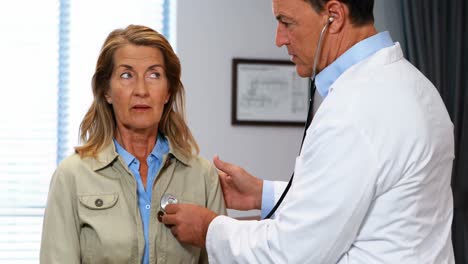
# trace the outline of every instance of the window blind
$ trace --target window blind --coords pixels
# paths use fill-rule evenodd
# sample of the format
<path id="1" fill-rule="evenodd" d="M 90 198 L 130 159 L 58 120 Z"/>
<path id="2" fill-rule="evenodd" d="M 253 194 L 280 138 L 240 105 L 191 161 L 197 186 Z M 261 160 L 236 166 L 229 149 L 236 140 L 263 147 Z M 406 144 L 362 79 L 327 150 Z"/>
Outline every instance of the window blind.
<path id="1" fill-rule="evenodd" d="M 92 100 L 91 80 L 99 50 L 106 36 L 111 30 L 133 24 L 141 24 L 149 26 L 163 33 L 175 44 L 174 38 L 170 34 L 174 29 L 173 18 L 168 17 L 174 14 L 175 1 L 163 0 L 136 0 L 131 2 L 120 0 L 28 0 L 24 1 L 10 1 L 0 9 L 0 24 L 2 59 L 0 66 L 1 80 L 0 113 L 0 263 L 38 263 L 43 215 L 51 176 L 57 165 L 62 159 L 72 153 L 73 149 L 78 143 L 78 130 L 79 124 Z"/>

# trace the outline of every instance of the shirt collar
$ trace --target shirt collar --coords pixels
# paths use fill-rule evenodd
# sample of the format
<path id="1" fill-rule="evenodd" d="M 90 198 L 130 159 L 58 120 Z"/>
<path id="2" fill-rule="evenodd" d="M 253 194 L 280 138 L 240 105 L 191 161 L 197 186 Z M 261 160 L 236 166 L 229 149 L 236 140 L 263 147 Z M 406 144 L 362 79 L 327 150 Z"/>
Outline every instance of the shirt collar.
<path id="1" fill-rule="evenodd" d="M 158 132 L 158 137 L 155 145 L 150 155 L 156 158 L 160 158 L 169 151 L 169 145 L 167 139 L 159 133 Z M 124 149 L 116 140 L 114 137 L 113 141 L 115 145 L 116 151 L 123 159 L 128 167 L 129 166 L 135 159 L 135 157 Z"/>
<path id="2" fill-rule="evenodd" d="M 388 31 L 385 31 L 372 36 L 359 42 L 353 46 L 320 72 L 316 77 L 315 84 L 318 92 L 324 99 L 328 94 L 329 90 L 332 84 L 337 80 L 339 76 L 352 66 L 366 59 L 380 50 L 394 45 L 393 41 Z"/>
<path id="3" fill-rule="evenodd" d="M 116 149 L 116 144 L 113 142 L 103 147 L 100 151 L 93 156 L 87 157 L 83 157 L 82 160 L 94 171 L 98 171 L 107 167 L 119 157 L 119 154 Z M 168 145 L 168 151 L 167 153 L 171 155 L 179 161 L 186 166 L 191 166 L 191 162 L 192 156 L 187 157 L 180 152 L 173 148 L 172 144 L 167 137 L 162 134 L 160 136 L 165 139 L 161 140 L 157 140 L 161 142 L 166 141 Z"/>

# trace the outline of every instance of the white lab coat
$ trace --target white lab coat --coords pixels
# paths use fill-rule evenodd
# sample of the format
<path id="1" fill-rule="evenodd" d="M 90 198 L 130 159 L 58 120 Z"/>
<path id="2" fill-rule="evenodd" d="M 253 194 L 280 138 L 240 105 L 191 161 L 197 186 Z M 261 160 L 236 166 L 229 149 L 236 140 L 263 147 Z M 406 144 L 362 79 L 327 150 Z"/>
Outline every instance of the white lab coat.
<path id="1" fill-rule="evenodd" d="M 294 181 L 290 190 L 274 219 L 259 221 L 239 221 L 223 216 L 217 216 L 209 226 L 206 245 L 211 263 L 405 263 L 454 263 L 451 241 L 451 227 L 453 206 L 450 182 L 454 150 L 453 127 L 445 107 L 436 89 L 417 69 L 404 59 L 398 43 L 391 47 L 383 49 L 347 70 L 331 85 L 329 94 L 323 102 L 308 130 L 300 156 L 296 160 Z"/>

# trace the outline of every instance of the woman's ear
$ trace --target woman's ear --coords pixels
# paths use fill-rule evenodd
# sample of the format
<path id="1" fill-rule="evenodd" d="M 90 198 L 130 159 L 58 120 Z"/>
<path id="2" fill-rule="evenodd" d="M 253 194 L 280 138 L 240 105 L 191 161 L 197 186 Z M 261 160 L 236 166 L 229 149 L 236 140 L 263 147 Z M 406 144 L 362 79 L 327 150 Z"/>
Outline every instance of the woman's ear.
<path id="1" fill-rule="evenodd" d="M 332 23 L 331 21 L 328 29 L 328 32 L 332 34 L 340 33 L 345 24 L 349 14 L 349 12 L 348 8 L 345 3 L 335 0 L 331 0 L 326 3 L 324 7 L 326 11 L 324 12 L 327 17 L 327 20 L 331 18 L 332 16 Z"/>
<path id="2" fill-rule="evenodd" d="M 164 105 L 165 103 L 166 105 L 169 101 L 171 95 L 169 93 L 166 97 Z"/>
<path id="3" fill-rule="evenodd" d="M 112 104 L 112 99 L 110 95 L 109 95 L 107 91 L 104 95 L 106 100 L 109 104 Z"/>

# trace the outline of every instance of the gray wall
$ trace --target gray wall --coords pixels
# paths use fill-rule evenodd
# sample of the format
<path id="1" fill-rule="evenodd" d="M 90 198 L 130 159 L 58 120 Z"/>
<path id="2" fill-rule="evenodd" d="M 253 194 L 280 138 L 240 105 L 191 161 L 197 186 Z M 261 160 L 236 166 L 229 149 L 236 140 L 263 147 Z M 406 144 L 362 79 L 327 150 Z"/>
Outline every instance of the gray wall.
<path id="1" fill-rule="evenodd" d="M 244 127 L 230 125 L 231 111 L 231 61 L 233 57 L 276 59 L 288 59 L 285 48 L 278 49 L 274 44 L 276 22 L 272 14 L 271 0 L 178 0 L 177 5 L 177 51 L 182 63 L 182 78 L 186 89 L 187 101 L 187 114 L 190 126 L 201 148 L 201 155 L 210 159 L 216 154 L 227 161 L 240 165 L 255 175 L 264 179 L 281 180 L 288 180 L 294 167 L 294 160 L 299 151 L 302 129 L 291 127 Z M 375 9 L 376 23 L 379 30 L 388 29 L 396 32 L 399 27 L 390 22 L 394 20 L 390 12 L 395 12 L 392 1 L 377 0 Z M 401 37 L 397 31 L 395 41 Z"/>
<path id="2" fill-rule="evenodd" d="M 401 45 L 403 50 L 405 50 L 405 45 L 403 33 L 402 15 L 399 9 L 398 5 L 398 1 L 390 0 L 375 0 L 374 12 L 375 20 L 375 24 L 378 31 L 389 31 L 394 41 L 398 41 Z"/>
<path id="3" fill-rule="evenodd" d="M 179 0 L 177 10 L 177 49 L 182 65 L 182 74 L 187 96 L 187 114 L 190 126 L 201 148 L 201 155 L 210 159 L 217 153 L 222 159 L 241 165 L 257 176 L 269 179 L 288 179 L 293 168 L 294 160 L 300 145 L 301 128 L 255 127 L 231 126 L 231 62 L 233 57 L 279 59 L 289 59 L 286 50 L 277 48 L 274 44 L 275 30 L 275 20 L 272 14 L 270 0 L 199 0 L 195 1 Z"/>

